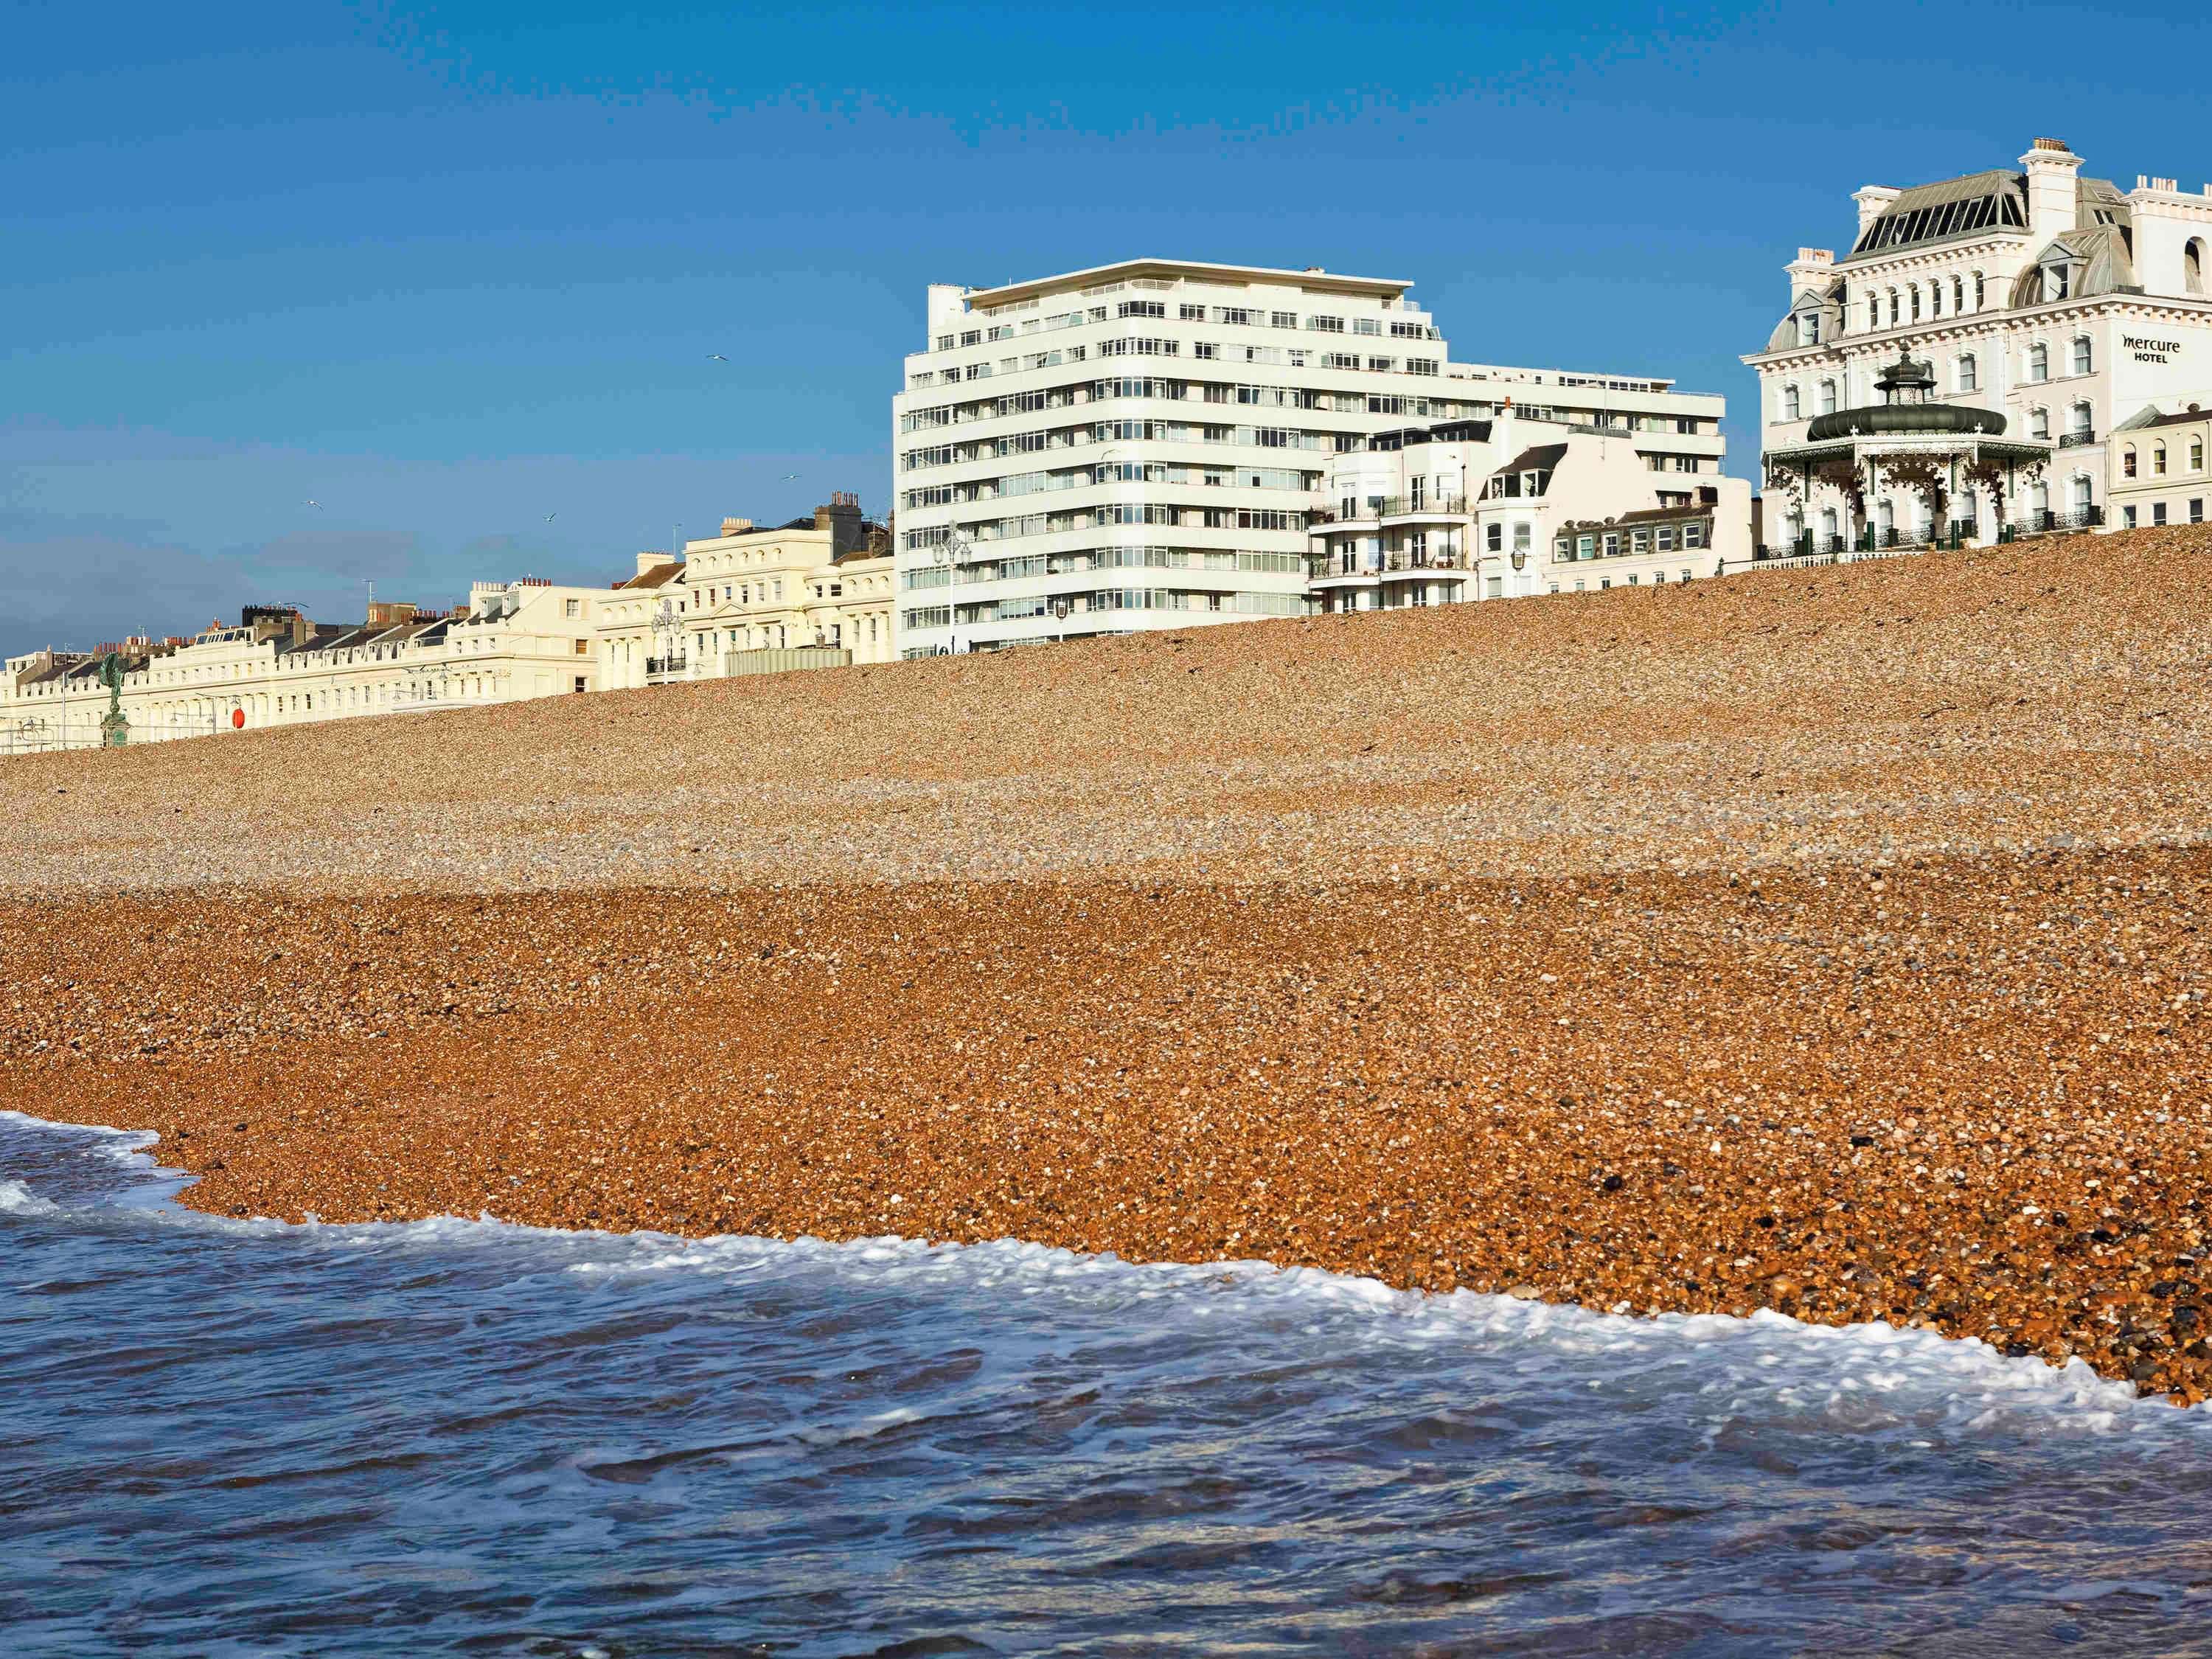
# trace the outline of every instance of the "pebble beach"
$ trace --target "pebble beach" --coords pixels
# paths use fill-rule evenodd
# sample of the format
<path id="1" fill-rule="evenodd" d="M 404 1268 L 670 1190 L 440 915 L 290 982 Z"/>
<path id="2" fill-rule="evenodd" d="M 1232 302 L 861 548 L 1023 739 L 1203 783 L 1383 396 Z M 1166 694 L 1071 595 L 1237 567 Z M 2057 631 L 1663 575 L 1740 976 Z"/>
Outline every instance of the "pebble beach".
<path id="1" fill-rule="evenodd" d="M 2212 536 L 2181 528 L 1551 599 L 1188 630 L 1020 652 L 355 721 L 0 765 L 9 850 L 0 884 L 0 1109 L 159 1132 L 159 1158 L 199 1177 L 182 1201 L 217 1213 L 358 1222 L 459 1213 L 572 1228 L 1043 1243 L 1150 1261 L 1260 1260 L 1630 1312 L 1778 1310 L 1812 1322 L 1917 1324 L 2198 1403 L 2212 1388 L 2202 1306 L 2211 1124 L 2201 921 L 2212 884 L 2212 603 L 2197 565 Z"/>

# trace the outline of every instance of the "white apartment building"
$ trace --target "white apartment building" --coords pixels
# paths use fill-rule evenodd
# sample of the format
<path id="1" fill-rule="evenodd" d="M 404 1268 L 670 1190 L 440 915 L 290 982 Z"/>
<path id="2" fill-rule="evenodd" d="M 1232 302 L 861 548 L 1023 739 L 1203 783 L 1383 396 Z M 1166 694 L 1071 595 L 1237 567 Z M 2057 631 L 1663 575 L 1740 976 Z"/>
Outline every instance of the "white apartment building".
<path id="1" fill-rule="evenodd" d="M 2007 437 L 2051 441 L 2055 453 L 2012 502 L 1978 501 L 1975 486 L 1960 479 L 1948 512 L 1954 522 L 2034 532 L 2104 525 L 2108 434 L 2151 405 L 2167 411 L 2212 402 L 2212 185 L 2185 194 L 2173 179 L 2138 176 L 2133 190 L 2079 175 L 2083 161 L 2058 139 L 2037 138 L 2014 170 L 1998 168 L 1908 188 L 1868 185 L 1856 191 L 1856 238 L 1841 260 L 1829 248 L 1803 247 L 1788 267 L 1790 307 L 1764 349 L 1744 357 L 1760 377 L 1764 449 L 1801 448 L 1817 417 L 1877 404 L 1875 380 L 1902 355 L 1933 368 L 1938 398 L 2001 413 Z M 1810 501 L 1796 501 L 1768 527 L 1778 550 L 1803 544 L 1820 523 L 1851 518 L 1844 505 L 1825 498 L 1816 482 Z M 1920 494 L 1877 484 L 1878 500 L 1847 504 L 1868 521 L 1926 535 L 1929 505 Z"/>
<path id="2" fill-rule="evenodd" d="M 119 703 L 131 744 L 368 715 L 476 707 L 595 689 L 592 629 L 598 591 L 528 579 L 473 584 L 468 605 L 444 614 L 392 602 L 372 604 L 362 623 L 315 624 L 290 606 L 248 605 L 236 627 L 216 623 L 191 639 L 132 640 L 96 653 L 40 652 L 8 659 L 0 682 L 0 753 L 100 746 L 112 691 L 98 677 L 100 664 L 112 653 L 122 669 Z"/>
<path id="3" fill-rule="evenodd" d="M 1307 536 L 1335 459 L 1409 423 L 1486 419 L 1510 402 L 1525 424 L 1620 434 L 1645 470 L 1715 480 L 1723 460 L 1720 397 L 1676 393 L 1667 380 L 1451 363 L 1445 339 L 1401 280 L 1142 258 L 989 289 L 929 289 L 927 349 L 910 356 L 893 408 L 899 650 L 906 657 L 1309 611 Z"/>
<path id="4" fill-rule="evenodd" d="M 1333 613 L 1680 582 L 1720 574 L 1723 564 L 1751 558 L 1750 485 L 1744 479 L 1652 470 L 1634 431 L 1597 431 L 1524 418 L 1504 405 L 1493 417 L 1370 434 L 1362 448 L 1333 458 L 1311 533 L 1310 580 L 1318 609 Z"/>

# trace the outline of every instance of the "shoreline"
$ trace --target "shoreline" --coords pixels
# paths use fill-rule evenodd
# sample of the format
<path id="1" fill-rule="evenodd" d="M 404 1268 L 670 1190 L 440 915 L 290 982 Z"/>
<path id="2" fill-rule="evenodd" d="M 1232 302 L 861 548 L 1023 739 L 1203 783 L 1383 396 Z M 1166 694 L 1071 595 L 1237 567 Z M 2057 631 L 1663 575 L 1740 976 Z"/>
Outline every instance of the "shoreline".
<path id="1" fill-rule="evenodd" d="M 0 949 L 27 969 L 12 981 L 0 1104 L 40 1117 L 51 1103 L 159 1133 L 196 1209 L 340 1222 L 485 1213 L 524 1224 L 842 1240 L 890 1234 L 967 1244 L 1007 1237 L 1138 1261 L 1262 1259 L 1428 1291 L 1467 1288 L 1638 1313 L 1779 1311 L 1820 1324 L 1916 1324 L 2119 1378 L 2190 1404 L 2212 1392 L 2200 1297 L 2212 1143 L 2202 1001 L 2212 852 L 2180 849 L 1921 861 L 1885 869 L 1357 884 L 1307 890 L 1114 884 L 346 899 L 190 895 L 0 906 Z M 71 962 L 109 964 L 69 989 Z"/>

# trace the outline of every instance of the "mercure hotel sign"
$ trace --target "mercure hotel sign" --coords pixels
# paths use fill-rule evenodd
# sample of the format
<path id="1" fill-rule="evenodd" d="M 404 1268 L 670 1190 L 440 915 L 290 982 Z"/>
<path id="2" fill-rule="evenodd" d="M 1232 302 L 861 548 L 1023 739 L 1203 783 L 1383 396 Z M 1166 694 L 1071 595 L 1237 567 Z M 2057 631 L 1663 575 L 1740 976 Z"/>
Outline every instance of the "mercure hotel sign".
<path id="1" fill-rule="evenodd" d="M 2172 356 L 2178 355 L 2181 348 L 2179 340 L 2165 340 L 2123 335 L 2121 340 L 2124 349 L 2132 351 L 2136 362 L 2166 363 Z"/>

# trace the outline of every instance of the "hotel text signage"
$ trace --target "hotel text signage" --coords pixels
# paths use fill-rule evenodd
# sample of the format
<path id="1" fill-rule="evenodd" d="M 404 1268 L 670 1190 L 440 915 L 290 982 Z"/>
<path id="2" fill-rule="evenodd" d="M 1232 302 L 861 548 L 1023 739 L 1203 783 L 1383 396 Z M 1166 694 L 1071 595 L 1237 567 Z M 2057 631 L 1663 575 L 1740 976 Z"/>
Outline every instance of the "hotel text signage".
<path id="1" fill-rule="evenodd" d="M 2122 347 L 2133 352 L 2136 362 L 2165 363 L 2169 362 L 2171 356 L 2179 354 L 2181 343 L 2176 340 L 2164 340 L 2123 335 Z"/>

